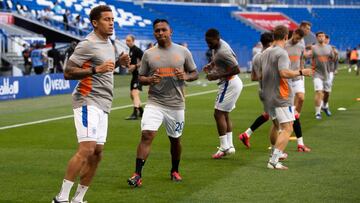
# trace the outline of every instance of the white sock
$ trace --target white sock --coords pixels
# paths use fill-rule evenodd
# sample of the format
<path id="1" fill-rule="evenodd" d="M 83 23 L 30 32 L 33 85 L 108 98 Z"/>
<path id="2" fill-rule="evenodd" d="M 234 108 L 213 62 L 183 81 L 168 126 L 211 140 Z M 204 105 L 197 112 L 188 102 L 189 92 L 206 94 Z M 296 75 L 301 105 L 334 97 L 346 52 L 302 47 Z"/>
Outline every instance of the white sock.
<path id="1" fill-rule="evenodd" d="M 245 132 L 248 136 L 249 138 L 253 132 L 249 127 Z"/>
<path id="2" fill-rule="evenodd" d="M 300 145 L 304 146 L 303 137 L 299 137 L 301 138 L 297 138 L 297 144 Z"/>
<path id="3" fill-rule="evenodd" d="M 88 186 L 85 186 L 78 184 L 77 191 L 76 191 L 72 200 L 76 202 L 83 202 L 83 199 L 87 190 L 88 190 Z"/>
<path id="4" fill-rule="evenodd" d="M 323 104 L 323 108 L 328 109 L 329 107 L 329 103 L 327 102 Z"/>
<path id="5" fill-rule="evenodd" d="M 275 148 L 272 156 L 270 160 L 271 163 L 275 163 L 279 162 L 279 158 L 282 154 L 283 152 L 280 150 L 276 148 Z"/>
<path id="6" fill-rule="evenodd" d="M 321 106 L 316 106 L 315 108 L 315 112 L 316 114 L 320 114 L 321 108 Z"/>
<path id="7" fill-rule="evenodd" d="M 72 187 L 74 183 L 74 182 L 64 179 L 62 185 L 61 189 L 59 193 L 56 197 L 57 200 L 63 201 L 65 201 L 63 200 L 68 201 L 70 192 Z"/>
<path id="8" fill-rule="evenodd" d="M 227 135 L 221 135 L 223 136 L 219 136 L 220 142 L 220 147 L 223 149 L 228 149 L 229 148 Z"/>
<path id="9" fill-rule="evenodd" d="M 232 132 L 227 132 L 226 134 L 227 138 L 227 142 L 229 146 L 230 147 L 234 147 L 233 142 L 233 136 Z"/>

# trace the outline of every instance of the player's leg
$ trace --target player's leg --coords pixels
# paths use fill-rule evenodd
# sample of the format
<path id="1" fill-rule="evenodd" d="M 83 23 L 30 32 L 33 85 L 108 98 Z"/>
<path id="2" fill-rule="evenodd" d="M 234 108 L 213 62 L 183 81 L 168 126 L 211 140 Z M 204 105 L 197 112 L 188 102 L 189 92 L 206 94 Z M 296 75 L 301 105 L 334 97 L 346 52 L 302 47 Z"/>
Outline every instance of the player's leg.
<path id="1" fill-rule="evenodd" d="M 102 159 L 104 144 L 106 143 L 108 124 L 108 114 L 98 109 L 99 113 L 98 114 L 100 118 L 98 124 L 96 131 L 97 137 L 97 144 L 95 150 L 95 152 L 89 157 L 86 163 L 82 168 L 80 172 L 80 182 L 75 193 L 73 199 L 72 197 L 71 203 L 82 203 L 87 190 L 97 170 L 99 164 Z"/>
<path id="2" fill-rule="evenodd" d="M 275 148 L 276 141 L 279 134 L 279 124 L 276 119 L 272 121 L 273 123 L 270 129 L 270 141 L 271 147 L 270 154 L 270 158 L 272 157 L 274 152 Z M 284 160 L 288 157 L 287 153 L 283 152 L 279 159 L 280 160 Z"/>
<path id="3" fill-rule="evenodd" d="M 274 109 L 274 115 L 272 115 L 274 124 L 276 127 L 278 122 L 278 134 L 276 138 L 276 141 L 274 150 L 272 156 L 269 161 L 268 164 L 268 168 L 273 169 L 287 169 L 287 167 L 282 165 L 282 163 L 278 161 L 284 153 L 283 153 L 288 143 L 289 139 L 290 136 L 293 130 L 292 126 L 292 122 L 295 118 L 294 117 L 294 108 L 289 106 L 290 107 L 278 107 Z"/>
<path id="4" fill-rule="evenodd" d="M 54 200 L 63 201 L 68 201 L 70 191 L 76 178 L 80 173 L 81 169 L 86 165 L 89 159 L 95 152 L 98 136 L 99 124 L 101 115 L 99 115 L 100 112 L 104 112 L 93 106 L 84 106 L 74 110 L 74 119 L 78 141 L 79 143 L 77 151 L 73 156 L 68 163 L 67 170 L 63 182 L 62 187 L 59 193 Z"/>
<path id="5" fill-rule="evenodd" d="M 293 129 L 297 139 L 297 150 L 300 152 L 308 152 L 312 150 L 304 144 L 302 133 L 300 118 L 300 114 L 302 109 L 305 97 L 305 93 L 304 80 L 302 79 L 293 82 L 293 91 L 295 94 L 294 100 L 295 110 L 295 120 L 293 123 Z"/>
<path id="6" fill-rule="evenodd" d="M 235 105 L 241 93 L 243 86 L 242 82 L 238 76 L 234 76 L 234 77 L 220 86 L 219 85 L 219 90 L 217 99 L 215 105 L 215 109 L 214 116 L 217 126 L 220 143 L 219 150 L 212 157 L 216 159 L 226 155 L 227 151 L 230 155 L 231 154 L 235 153 L 235 149 L 233 145 L 232 126 L 231 121 L 229 117 L 229 113 L 235 108 Z"/>
<path id="7" fill-rule="evenodd" d="M 172 167 L 170 171 L 170 176 L 171 180 L 176 181 L 181 181 L 182 179 L 179 172 L 179 164 L 180 164 L 182 148 L 181 143 L 181 138 L 182 132 L 184 128 L 185 122 L 185 114 L 184 110 L 169 110 L 167 109 L 164 114 L 164 125 L 166 129 L 167 134 L 169 137 L 170 145 L 171 159 Z"/>
<path id="8" fill-rule="evenodd" d="M 182 179 L 179 173 L 179 165 L 181 158 L 182 147 L 181 142 L 181 137 L 175 138 L 169 136 L 170 143 L 171 145 L 170 150 L 171 154 L 172 166 L 170 173 L 171 180 L 177 181 L 181 181 Z"/>
<path id="9" fill-rule="evenodd" d="M 215 122 L 216 120 L 217 129 L 219 137 L 220 145 L 219 149 L 212 157 L 216 159 L 220 158 L 226 155 L 226 152 L 230 147 L 228 143 L 228 141 L 226 133 L 227 129 L 226 114 L 228 114 L 228 112 L 221 111 L 217 109 L 215 109 L 214 114 Z"/>
<path id="10" fill-rule="evenodd" d="M 252 124 L 247 130 L 239 135 L 239 138 L 247 148 L 250 148 L 250 144 L 249 140 L 253 132 L 263 124 L 269 120 L 269 115 L 265 112 L 263 112 Z"/>
<path id="11" fill-rule="evenodd" d="M 96 141 L 88 141 L 84 142 L 80 142 L 76 154 L 72 157 L 68 163 L 67 169 L 66 172 L 60 191 L 56 197 L 53 199 L 60 202 L 63 201 L 68 201 L 70 192 L 76 178 L 80 173 L 81 170 L 84 166 L 88 160 L 91 155 L 95 152 L 96 145 Z"/>
<path id="12" fill-rule="evenodd" d="M 95 175 L 98 166 L 102 158 L 103 146 L 104 145 L 97 145 L 94 154 L 89 157 L 87 161 L 83 166 L 81 169 L 80 174 L 80 183 L 79 183 L 76 191 L 73 198 L 72 197 L 71 203 L 82 203 L 85 195 L 92 180 Z"/>
<path id="13" fill-rule="evenodd" d="M 332 115 L 329 107 L 329 100 L 332 88 L 333 81 L 334 77 L 334 73 L 330 71 L 328 80 L 324 82 L 324 95 L 323 100 L 322 111 L 324 111 L 327 116 L 331 116 Z"/>
<path id="14" fill-rule="evenodd" d="M 133 110 L 132 114 L 128 117 L 127 116 L 126 120 L 136 120 L 138 119 L 138 115 L 139 109 L 138 109 L 140 105 L 140 100 L 139 95 L 138 84 L 139 84 L 136 78 L 133 77 L 131 80 L 130 87 L 130 97 L 132 101 L 133 105 Z"/>
<path id="15" fill-rule="evenodd" d="M 141 117 L 142 115 L 142 113 L 140 109 L 141 107 L 140 93 L 139 89 L 133 89 L 131 93 L 132 95 L 134 108 L 135 108 L 136 115 L 137 117 Z"/>
<path id="16" fill-rule="evenodd" d="M 144 111 L 144 115 L 141 121 L 141 139 L 139 145 L 138 143 L 137 151 L 135 171 L 132 177 L 128 178 L 128 185 L 135 187 L 141 186 L 142 182 L 141 178 L 142 174 L 142 169 L 149 154 L 151 149 L 151 145 L 153 140 L 157 133 L 158 129 L 163 121 L 164 116 L 161 108 L 154 106 L 146 106 Z"/>
<path id="17" fill-rule="evenodd" d="M 228 113 L 224 115 L 226 116 L 225 117 L 227 125 L 226 135 L 229 147 L 229 151 L 228 149 L 227 154 L 234 154 L 236 150 L 235 149 L 234 145 L 233 144 L 233 140 L 232 125 L 232 121 L 231 121 L 229 113 Z"/>
<path id="18" fill-rule="evenodd" d="M 314 99 L 315 109 L 315 118 L 318 119 L 322 119 L 321 114 L 321 109 L 323 98 L 323 91 L 324 87 L 323 84 L 323 80 L 319 78 L 314 78 L 314 83 L 315 95 Z"/>

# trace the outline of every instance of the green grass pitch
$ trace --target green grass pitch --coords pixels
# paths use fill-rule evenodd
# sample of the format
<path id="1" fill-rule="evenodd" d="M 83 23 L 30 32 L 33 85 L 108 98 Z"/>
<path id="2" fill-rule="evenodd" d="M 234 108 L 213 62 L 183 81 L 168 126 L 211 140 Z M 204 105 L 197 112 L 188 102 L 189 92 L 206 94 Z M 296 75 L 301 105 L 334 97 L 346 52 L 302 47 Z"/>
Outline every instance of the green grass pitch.
<path id="1" fill-rule="evenodd" d="M 218 145 L 217 131 L 213 117 L 213 108 L 216 92 L 205 93 L 216 89 L 216 83 L 206 83 L 202 74 L 200 82 L 188 83 L 186 94 L 204 93 L 186 98 L 186 120 L 182 139 L 183 152 L 180 170 L 184 180 L 180 183 L 170 182 L 169 171 L 171 166 L 168 140 L 162 127 L 152 145 L 152 150 L 143 171 L 143 187 L 132 189 L 127 186 L 126 179 L 134 172 L 136 148 L 140 138 L 140 121 L 127 121 L 123 119 L 131 113 L 132 108 L 123 108 L 112 111 L 109 118 L 108 142 L 105 146 L 104 156 L 96 176 L 85 197 L 91 203 L 142 202 L 287 202 L 360 202 L 360 102 L 355 100 L 360 96 L 360 78 L 342 69 L 336 77 L 330 101 L 333 117 L 326 117 L 323 113 L 323 118 L 320 122 L 314 118 L 313 86 L 310 77 L 306 81 L 306 97 L 301 120 L 305 143 L 312 148 L 312 153 L 296 153 L 296 141 L 290 142 L 287 148 L 289 157 L 286 163 L 289 171 L 276 171 L 267 169 L 269 139 L 268 134 L 270 122 L 266 123 L 254 133 L 251 139 L 252 148 L 247 150 L 237 138 L 237 134 L 245 130 L 263 110 L 257 95 L 257 84 L 252 84 L 246 74 L 240 74 L 245 85 L 237 103 L 237 107 L 231 114 L 234 130 L 234 139 L 236 154 L 220 160 L 212 160 L 211 155 L 215 152 Z M 74 153 L 77 146 L 73 118 L 59 120 L 0 130 L 0 202 L 13 203 L 49 203 L 58 192 L 63 178 L 67 162 Z M 70 94 L 26 100 L 0 102 L 0 127 L 58 117 L 72 114 Z M 129 76 L 116 76 L 114 108 L 130 104 L 129 91 Z M 347 111 L 337 111 L 338 107 L 345 107 Z M 147 91 L 143 91 L 142 96 L 145 101 Z"/>

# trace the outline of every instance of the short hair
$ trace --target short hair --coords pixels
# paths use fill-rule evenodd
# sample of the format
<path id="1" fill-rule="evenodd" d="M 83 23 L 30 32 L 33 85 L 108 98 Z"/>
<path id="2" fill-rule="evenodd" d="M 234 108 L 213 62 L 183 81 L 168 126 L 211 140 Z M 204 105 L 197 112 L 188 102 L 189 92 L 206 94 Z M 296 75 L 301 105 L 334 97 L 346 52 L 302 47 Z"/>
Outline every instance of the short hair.
<path id="1" fill-rule="evenodd" d="M 265 32 L 261 34 L 260 39 L 261 44 L 262 42 L 263 47 L 268 47 L 271 42 L 273 42 L 273 34 L 269 32 Z"/>
<path id="2" fill-rule="evenodd" d="M 293 32 L 297 34 L 301 37 L 304 37 L 305 35 L 304 31 L 303 30 L 298 28 L 299 29 L 297 29 Z"/>
<path id="3" fill-rule="evenodd" d="M 273 31 L 273 34 L 274 40 L 281 40 L 285 39 L 285 36 L 288 36 L 289 32 L 288 28 L 282 25 L 279 25 L 275 27 Z"/>
<path id="4" fill-rule="evenodd" d="M 329 35 L 325 34 L 325 38 L 328 39 L 330 38 Z"/>
<path id="5" fill-rule="evenodd" d="M 155 19 L 155 21 L 153 23 L 153 28 L 155 28 L 155 25 L 159 23 L 165 23 L 169 25 L 170 26 L 169 22 L 165 19 Z"/>
<path id="6" fill-rule="evenodd" d="M 131 34 L 130 34 L 125 37 L 129 37 L 133 40 L 131 41 L 135 41 L 135 36 Z"/>
<path id="7" fill-rule="evenodd" d="M 112 12 L 111 8 L 109 6 L 105 5 L 101 5 L 94 7 L 90 12 L 89 16 L 90 18 L 90 22 L 92 22 L 94 20 L 99 20 L 101 16 L 101 13 L 104 12 Z"/>
<path id="8" fill-rule="evenodd" d="M 205 34 L 206 37 L 216 38 L 220 38 L 220 34 L 218 30 L 214 28 L 211 28 L 207 30 Z"/>
<path id="9" fill-rule="evenodd" d="M 300 23 L 300 27 L 307 25 L 311 27 L 312 26 L 311 22 L 307 21 L 303 21 Z"/>
<path id="10" fill-rule="evenodd" d="M 322 31 L 318 31 L 316 34 L 316 38 L 317 37 L 319 36 L 317 35 L 324 34 L 326 33 Z"/>

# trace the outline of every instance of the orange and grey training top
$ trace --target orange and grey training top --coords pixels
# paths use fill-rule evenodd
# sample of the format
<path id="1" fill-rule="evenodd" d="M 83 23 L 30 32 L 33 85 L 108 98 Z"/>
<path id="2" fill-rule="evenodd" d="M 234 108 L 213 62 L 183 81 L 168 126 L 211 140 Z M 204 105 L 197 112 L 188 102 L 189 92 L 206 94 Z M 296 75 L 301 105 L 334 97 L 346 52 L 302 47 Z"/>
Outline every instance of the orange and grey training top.
<path id="1" fill-rule="evenodd" d="M 80 80 L 73 92 L 73 109 L 81 107 L 85 105 L 93 105 L 107 113 L 109 113 L 111 108 L 113 97 L 113 72 L 108 72 L 104 73 L 100 73 L 89 76 Z M 86 38 L 77 45 L 74 52 L 71 56 L 69 60 L 70 60 L 78 65 L 82 68 L 87 69 L 98 66 L 104 63 L 105 61 L 110 60 L 115 63 L 115 51 L 113 46 L 109 39 L 105 40 L 98 38 L 94 32 L 91 32 Z"/>
<path id="2" fill-rule="evenodd" d="M 190 72 L 196 70 L 196 66 L 194 62 L 193 58 L 189 50 L 182 46 L 172 43 L 170 47 L 166 48 L 162 48 L 157 45 L 145 51 L 141 62 L 141 66 L 139 70 L 139 76 L 150 76 L 156 73 L 162 78 L 160 83 L 154 85 L 150 85 L 149 89 L 148 98 L 147 104 L 150 104 L 161 107 L 174 110 L 180 110 L 185 109 L 185 99 L 184 90 L 185 82 L 177 78 L 175 74 L 175 69 L 179 69 L 186 72 Z"/>

